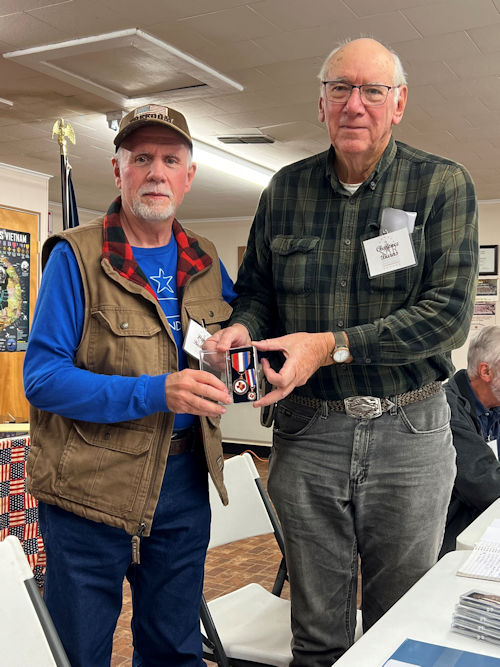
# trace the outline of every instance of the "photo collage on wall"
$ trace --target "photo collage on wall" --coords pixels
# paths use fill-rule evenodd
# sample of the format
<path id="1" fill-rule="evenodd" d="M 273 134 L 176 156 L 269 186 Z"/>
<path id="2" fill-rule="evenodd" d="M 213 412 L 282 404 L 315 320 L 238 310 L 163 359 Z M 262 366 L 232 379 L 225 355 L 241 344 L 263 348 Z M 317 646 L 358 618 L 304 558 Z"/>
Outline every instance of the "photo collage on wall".
<path id="1" fill-rule="evenodd" d="M 6 229 L 0 227 L 0 352 L 9 352 L 24 351 L 27 345 L 29 328 L 29 299 L 30 277 L 30 234 Z"/>

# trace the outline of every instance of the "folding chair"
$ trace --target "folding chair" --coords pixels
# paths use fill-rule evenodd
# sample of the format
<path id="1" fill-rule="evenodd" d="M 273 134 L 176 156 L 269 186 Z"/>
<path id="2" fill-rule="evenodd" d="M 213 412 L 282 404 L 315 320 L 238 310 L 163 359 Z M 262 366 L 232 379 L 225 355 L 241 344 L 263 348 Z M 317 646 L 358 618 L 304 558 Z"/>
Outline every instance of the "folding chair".
<path id="1" fill-rule="evenodd" d="M 39 667 L 71 667 L 28 563 L 26 556 L 18 539 L 10 534 L 0 544 L 0 613 L 1 619 L 0 628 L 1 664 L 11 667 L 25 667 L 30 664 Z"/>
<path id="2" fill-rule="evenodd" d="M 252 583 L 207 603 L 203 596 L 201 611 L 203 642 L 203 657 L 215 662 L 221 667 L 267 665 L 282 667 L 288 666 L 291 660 L 290 602 L 279 597 L 287 576 L 281 528 L 250 454 L 246 453 L 229 459 L 225 463 L 224 476 L 229 496 L 229 506 L 223 506 L 214 487 L 210 481 L 210 499 L 212 514 L 210 548 L 254 536 L 274 533 L 282 558 L 273 588 L 271 593 L 256 583 Z"/>

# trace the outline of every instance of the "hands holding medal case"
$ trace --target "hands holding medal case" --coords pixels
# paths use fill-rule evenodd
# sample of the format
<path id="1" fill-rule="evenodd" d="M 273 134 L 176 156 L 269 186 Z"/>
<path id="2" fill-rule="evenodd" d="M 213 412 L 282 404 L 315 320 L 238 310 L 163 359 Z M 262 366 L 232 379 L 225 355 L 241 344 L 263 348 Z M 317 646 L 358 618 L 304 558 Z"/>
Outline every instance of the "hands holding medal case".
<path id="1" fill-rule="evenodd" d="M 200 369 L 213 373 L 223 381 L 232 395 L 234 404 L 256 401 L 259 397 L 258 357 L 256 349 L 253 345 L 229 349 L 226 353 L 217 352 L 213 350 L 200 350 Z"/>

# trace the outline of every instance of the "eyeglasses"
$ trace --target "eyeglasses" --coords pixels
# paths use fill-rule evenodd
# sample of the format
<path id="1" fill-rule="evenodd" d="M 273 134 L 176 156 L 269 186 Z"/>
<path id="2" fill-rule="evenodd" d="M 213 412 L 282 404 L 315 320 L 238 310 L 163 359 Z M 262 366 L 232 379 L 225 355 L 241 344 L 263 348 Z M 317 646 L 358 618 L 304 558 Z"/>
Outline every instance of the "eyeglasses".
<path id="1" fill-rule="evenodd" d="M 354 88 L 359 90 L 362 103 L 366 106 L 379 106 L 384 104 L 390 90 L 399 88 L 401 86 L 388 86 L 380 84 L 369 84 L 355 85 L 339 81 L 323 81 L 322 83 L 325 87 L 326 99 L 331 102 L 339 104 L 343 104 L 347 102 L 351 95 Z"/>

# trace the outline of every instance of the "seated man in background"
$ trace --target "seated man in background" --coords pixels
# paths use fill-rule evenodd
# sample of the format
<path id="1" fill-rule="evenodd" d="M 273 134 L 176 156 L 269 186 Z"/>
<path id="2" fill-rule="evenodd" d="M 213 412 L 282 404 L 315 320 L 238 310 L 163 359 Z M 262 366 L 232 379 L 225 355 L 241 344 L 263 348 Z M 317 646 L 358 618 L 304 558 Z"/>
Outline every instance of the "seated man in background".
<path id="1" fill-rule="evenodd" d="M 451 410 L 451 426 L 456 454 L 457 474 L 449 507 L 444 539 L 440 556 L 455 549 L 456 537 L 483 511 L 500 496 L 500 467 L 496 442 L 500 434 L 500 326 L 489 326 L 482 329 L 471 341 L 468 352 L 467 370 L 459 370 L 444 387 Z"/>

